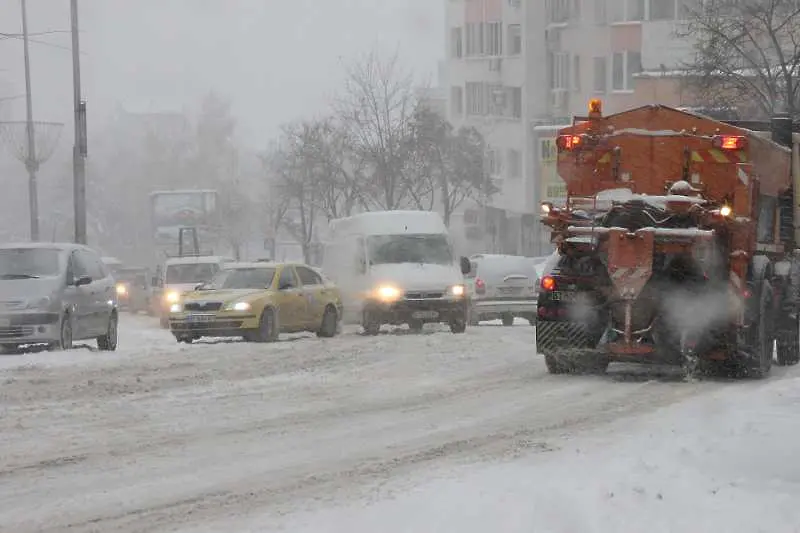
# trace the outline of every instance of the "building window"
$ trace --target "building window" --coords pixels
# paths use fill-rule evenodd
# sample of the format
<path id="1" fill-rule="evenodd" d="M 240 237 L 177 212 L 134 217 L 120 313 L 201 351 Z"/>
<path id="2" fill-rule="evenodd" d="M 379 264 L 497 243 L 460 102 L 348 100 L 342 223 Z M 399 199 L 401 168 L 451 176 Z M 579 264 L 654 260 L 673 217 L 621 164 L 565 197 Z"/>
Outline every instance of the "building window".
<path id="1" fill-rule="evenodd" d="M 511 116 L 518 119 L 522 117 L 522 91 L 521 87 L 511 87 L 509 89 L 511 96 Z"/>
<path id="2" fill-rule="evenodd" d="M 466 85 L 466 111 L 467 115 L 482 115 L 486 114 L 484 84 L 480 83 L 468 82 Z"/>
<path id="3" fill-rule="evenodd" d="M 502 22 L 491 22 L 485 24 L 486 29 L 485 30 L 486 42 L 484 48 L 485 54 L 489 56 L 502 56 Z"/>
<path id="4" fill-rule="evenodd" d="M 595 93 L 604 94 L 607 90 L 607 59 L 604 57 L 594 57 L 594 78 L 593 89 Z"/>
<path id="5" fill-rule="evenodd" d="M 522 34 L 521 25 L 518 24 L 508 25 L 508 54 L 512 56 L 519 55 L 522 53 Z"/>
<path id="6" fill-rule="evenodd" d="M 566 23 L 569 18 L 569 4 L 571 0 L 545 0 L 545 6 L 547 17 L 547 23 L 554 24 Z"/>
<path id="7" fill-rule="evenodd" d="M 502 84 L 486 84 L 485 92 L 489 99 L 487 104 L 488 114 L 495 116 L 504 116 L 507 103 L 507 92 Z"/>
<path id="8" fill-rule="evenodd" d="M 460 117 L 463 113 L 463 88 L 459 86 L 452 86 L 451 89 L 451 112 L 453 116 Z"/>
<path id="9" fill-rule="evenodd" d="M 600 24 L 607 24 L 607 0 L 595 0 L 594 15 L 595 23 Z"/>
<path id="10" fill-rule="evenodd" d="M 550 89 L 568 89 L 570 76 L 569 65 L 569 54 L 566 52 L 550 53 Z"/>
<path id="11" fill-rule="evenodd" d="M 674 20 L 676 17 L 676 0 L 649 0 L 649 20 Z"/>
<path id="12" fill-rule="evenodd" d="M 609 13 L 610 22 L 636 22 L 645 20 L 645 0 L 610 0 Z"/>
<path id="13" fill-rule="evenodd" d="M 612 89 L 615 91 L 632 91 L 633 87 L 634 75 L 642 71 L 641 60 L 641 54 L 637 51 L 624 51 L 626 52 L 614 53 L 612 61 Z"/>
<path id="14" fill-rule="evenodd" d="M 572 80 L 573 82 L 573 87 L 572 87 L 575 92 L 581 92 L 581 70 L 580 55 L 574 55 L 572 60 L 573 72 Z"/>
<path id="15" fill-rule="evenodd" d="M 458 27 L 451 30 L 451 35 L 452 57 L 457 58 L 463 57 L 463 49 L 462 32 L 462 28 Z"/>
<path id="16" fill-rule="evenodd" d="M 483 34 L 483 23 L 472 23 L 466 25 L 465 29 L 466 37 L 466 56 L 469 57 L 480 55 L 483 53 L 483 44 L 482 40 Z"/>
<path id="17" fill-rule="evenodd" d="M 507 156 L 508 162 L 508 178 L 519 179 L 522 175 L 522 161 L 521 152 L 514 149 L 510 149 Z"/>
<path id="18" fill-rule="evenodd" d="M 487 167 L 489 174 L 494 176 L 499 175 L 502 171 L 502 157 L 500 152 L 493 148 L 487 149 Z"/>

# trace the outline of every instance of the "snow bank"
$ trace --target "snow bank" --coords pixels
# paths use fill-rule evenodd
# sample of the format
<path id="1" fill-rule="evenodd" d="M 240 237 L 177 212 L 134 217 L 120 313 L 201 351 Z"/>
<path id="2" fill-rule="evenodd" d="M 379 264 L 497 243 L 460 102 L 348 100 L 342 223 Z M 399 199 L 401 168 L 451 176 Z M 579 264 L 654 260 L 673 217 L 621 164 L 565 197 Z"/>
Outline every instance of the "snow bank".
<path id="1" fill-rule="evenodd" d="M 391 500 L 293 517 L 284 525 L 289 532 L 362 531 L 400 532 L 449 531 L 464 533 L 485 531 L 555 533 L 696 531 L 700 532 L 800 532 L 800 464 L 796 451 L 800 437 L 800 379 L 774 379 L 768 383 L 734 382 L 718 393 L 701 396 L 628 423 L 619 423 L 578 439 L 567 436 L 560 442 L 540 443 L 541 452 L 510 463 L 451 473 L 450 478 L 426 483 Z M 228 530 L 233 531 L 265 531 L 266 517 Z"/>

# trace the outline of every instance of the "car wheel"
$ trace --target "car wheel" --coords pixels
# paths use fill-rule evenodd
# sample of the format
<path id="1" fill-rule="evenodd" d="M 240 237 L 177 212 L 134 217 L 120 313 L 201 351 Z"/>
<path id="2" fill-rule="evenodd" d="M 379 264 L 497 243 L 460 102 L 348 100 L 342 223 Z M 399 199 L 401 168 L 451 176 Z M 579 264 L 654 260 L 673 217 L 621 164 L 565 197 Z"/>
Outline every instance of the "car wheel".
<path id="1" fill-rule="evenodd" d="M 456 334 L 460 334 L 465 332 L 467 325 L 466 319 L 462 317 L 463 318 L 455 318 L 450 321 L 449 326 L 452 333 Z"/>
<path id="2" fill-rule="evenodd" d="M 514 322 L 514 318 L 513 314 L 509 313 L 503 313 L 501 317 L 503 326 L 508 327 L 509 327 L 513 326 Z"/>
<path id="3" fill-rule="evenodd" d="M 415 319 L 413 319 L 409 321 L 408 326 L 409 324 L 409 329 L 413 332 L 418 333 L 422 331 L 424 326 L 424 322 L 421 320 Z"/>
<path id="4" fill-rule="evenodd" d="M 59 341 L 56 344 L 55 348 L 58 350 L 70 350 L 73 345 L 73 333 L 71 315 L 65 314 L 62 319 L 61 324 Z"/>
<path id="5" fill-rule="evenodd" d="M 323 315 L 320 329 L 316 332 L 318 337 L 330 338 L 336 336 L 338 325 L 338 318 L 337 313 L 334 307 L 329 305 L 326 308 Z"/>
<path id="6" fill-rule="evenodd" d="M 169 329 L 170 326 L 168 318 L 164 318 L 162 317 L 159 322 L 162 329 Z"/>
<path id="7" fill-rule="evenodd" d="M 266 308 L 262 313 L 259 323 L 259 327 L 255 337 L 256 342 L 264 343 L 277 341 L 279 336 L 280 331 L 277 318 L 277 314 L 272 308 Z"/>
<path id="8" fill-rule="evenodd" d="M 375 313 L 369 310 L 370 309 L 365 309 L 363 313 L 362 322 L 362 327 L 366 335 L 374 336 L 379 334 L 381 326 L 381 324 L 376 318 Z"/>
<path id="9" fill-rule="evenodd" d="M 102 351 L 114 351 L 117 349 L 118 335 L 118 314 L 113 311 L 109 318 L 106 334 L 96 338 L 98 347 Z"/>

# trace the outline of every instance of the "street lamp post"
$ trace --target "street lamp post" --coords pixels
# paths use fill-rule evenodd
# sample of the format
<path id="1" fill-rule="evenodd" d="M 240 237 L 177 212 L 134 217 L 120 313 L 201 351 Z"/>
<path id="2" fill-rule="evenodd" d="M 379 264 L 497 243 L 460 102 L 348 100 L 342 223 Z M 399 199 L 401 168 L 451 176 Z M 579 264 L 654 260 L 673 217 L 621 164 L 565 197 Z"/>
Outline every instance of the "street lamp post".
<path id="1" fill-rule="evenodd" d="M 81 96 L 80 51 L 79 38 L 78 7 L 77 0 L 70 0 L 71 14 L 72 55 L 73 69 L 74 109 L 74 120 L 75 136 L 73 152 L 73 182 L 75 243 L 87 244 L 86 202 L 85 179 L 85 159 L 88 153 L 87 140 L 86 105 Z"/>
<path id="2" fill-rule="evenodd" d="M 36 154 L 34 125 L 33 120 L 30 63 L 26 0 L 21 0 L 22 21 L 23 33 L 24 65 L 26 89 L 26 119 L 27 149 L 25 163 L 29 178 L 29 190 L 30 235 L 31 241 L 39 241 L 38 199 L 37 180 L 36 173 L 38 169 Z"/>

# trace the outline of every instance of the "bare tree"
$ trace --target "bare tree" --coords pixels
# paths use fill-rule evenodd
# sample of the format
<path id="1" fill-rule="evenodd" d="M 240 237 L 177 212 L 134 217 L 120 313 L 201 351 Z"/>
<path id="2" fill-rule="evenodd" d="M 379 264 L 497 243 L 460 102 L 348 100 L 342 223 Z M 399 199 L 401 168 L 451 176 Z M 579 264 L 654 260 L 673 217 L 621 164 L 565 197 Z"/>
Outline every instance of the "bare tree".
<path id="1" fill-rule="evenodd" d="M 402 69 L 396 54 L 386 59 L 381 58 L 375 50 L 359 61 L 347 68 L 344 91 L 336 106 L 339 121 L 358 161 L 362 163 L 367 186 L 363 191 L 364 196 L 373 204 L 384 209 L 395 209 L 404 205 L 409 194 L 407 160 L 411 146 L 408 141 L 416 101 L 411 75 Z"/>
<path id="2" fill-rule="evenodd" d="M 319 186 L 325 170 L 317 157 L 317 132 L 311 123 L 299 122 L 284 127 L 281 145 L 274 164 L 278 179 L 277 190 L 288 207 L 284 216 L 283 227 L 292 235 L 302 248 L 305 261 L 310 263 L 312 246 L 315 234 L 315 226 L 319 214 L 322 195 Z"/>
<path id="3" fill-rule="evenodd" d="M 490 197 L 497 190 L 488 178 L 484 157 L 486 149 L 484 139 L 475 128 L 462 128 L 457 131 L 440 115 L 426 106 L 420 106 L 415 112 L 412 130 L 413 132 L 414 158 L 424 175 L 428 177 L 430 185 L 431 209 L 435 198 L 441 207 L 445 224 L 449 225 L 452 214 L 468 199 L 475 199 L 484 194 Z M 421 184 L 422 179 L 416 181 Z"/>
<path id="4" fill-rule="evenodd" d="M 677 35 L 695 41 L 696 57 L 684 66 L 688 69 L 687 84 L 703 105 L 730 106 L 732 102 L 748 111 L 754 111 L 763 116 L 770 116 L 783 110 L 796 117 L 800 111 L 800 78 L 800 5 L 794 0 L 746 0 L 735 2 L 728 0 L 705 0 L 688 3 L 686 8 L 688 23 Z"/>

